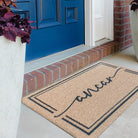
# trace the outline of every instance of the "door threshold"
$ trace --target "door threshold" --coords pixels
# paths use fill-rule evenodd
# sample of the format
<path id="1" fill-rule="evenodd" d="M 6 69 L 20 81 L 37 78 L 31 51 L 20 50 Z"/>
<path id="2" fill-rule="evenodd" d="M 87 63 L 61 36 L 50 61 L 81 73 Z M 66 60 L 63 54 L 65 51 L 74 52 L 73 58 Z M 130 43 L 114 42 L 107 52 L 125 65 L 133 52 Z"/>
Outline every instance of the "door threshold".
<path id="1" fill-rule="evenodd" d="M 73 48 L 71 48 L 67 50 L 60 52 L 59 52 L 55 54 L 50 55 L 39 59 L 28 62 L 25 63 L 25 74 L 33 71 L 38 69 L 52 64 L 65 59 L 80 53 L 88 50 L 92 48 L 93 47 L 87 46 L 83 44 L 84 45 L 80 45 Z"/>
<path id="2" fill-rule="evenodd" d="M 112 41 L 114 41 L 108 38 L 104 38 L 102 39 L 101 39 L 97 41 L 95 41 L 95 45 L 96 47 L 107 43 Z"/>

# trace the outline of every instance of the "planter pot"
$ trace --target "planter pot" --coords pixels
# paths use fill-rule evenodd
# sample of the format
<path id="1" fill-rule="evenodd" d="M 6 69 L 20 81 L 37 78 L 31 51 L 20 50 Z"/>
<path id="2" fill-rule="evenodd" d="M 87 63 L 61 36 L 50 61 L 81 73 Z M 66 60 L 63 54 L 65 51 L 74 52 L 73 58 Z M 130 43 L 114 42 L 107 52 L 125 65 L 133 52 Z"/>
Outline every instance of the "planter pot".
<path id="1" fill-rule="evenodd" d="M 135 54 L 138 62 L 138 10 L 134 11 L 136 12 L 130 10 L 130 16 L 131 30 L 132 34 L 133 46 L 134 46 Z"/>
<path id="2" fill-rule="evenodd" d="M 16 135 L 18 126 L 18 122 L 20 114 L 21 99 L 22 95 L 23 81 L 24 73 L 25 53 L 25 48 L 26 48 L 25 44 L 22 44 L 19 37 L 16 38 L 16 42 L 13 42 L 9 40 L 2 36 L 0 36 L 0 138 L 16 138 Z"/>

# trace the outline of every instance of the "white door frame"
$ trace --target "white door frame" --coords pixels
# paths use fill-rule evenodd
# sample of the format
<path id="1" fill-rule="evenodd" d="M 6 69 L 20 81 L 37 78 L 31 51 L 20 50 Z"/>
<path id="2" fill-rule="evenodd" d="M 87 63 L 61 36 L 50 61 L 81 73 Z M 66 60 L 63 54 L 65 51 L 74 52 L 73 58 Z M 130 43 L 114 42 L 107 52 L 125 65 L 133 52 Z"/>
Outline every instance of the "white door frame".
<path id="1" fill-rule="evenodd" d="M 96 4 L 94 4 L 96 0 L 84 0 L 85 10 L 85 45 L 91 47 L 95 47 L 95 40 L 94 42 L 95 38 L 95 14 L 94 16 L 95 11 L 94 6 Z M 105 31 L 106 36 L 104 37 L 111 39 L 109 40 L 113 40 L 114 36 L 113 35 L 113 8 L 114 10 L 113 6 L 114 0 L 105 0 L 105 5 L 109 8 L 105 8 L 106 10 L 108 9 L 109 11 L 105 11 L 106 14 L 105 15 L 106 24 L 105 27 L 106 33 Z"/>
<path id="2" fill-rule="evenodd" d="M 94 41 L 94 30 L 93 32 L 94 28 L 94 16 L 93 15 L 94 9 L 92 5 L 93 5 L 94 0 L 84 0 L 85 2 L 84 1 L 85 9 L 85 45 L 91 47 L 93 47 L 95 45 L 93 39 Z"/>

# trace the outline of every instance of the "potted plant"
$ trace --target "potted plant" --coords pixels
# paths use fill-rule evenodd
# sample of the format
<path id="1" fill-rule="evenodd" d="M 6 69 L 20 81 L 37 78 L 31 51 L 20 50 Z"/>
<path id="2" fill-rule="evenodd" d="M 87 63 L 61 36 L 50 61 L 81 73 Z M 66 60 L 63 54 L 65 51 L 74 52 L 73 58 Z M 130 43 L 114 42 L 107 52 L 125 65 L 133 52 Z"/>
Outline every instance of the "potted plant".
<path id="1" fill-rule="evenodd" d="M 138 0 L 128 0 L 127 3 L 130 4 L 130 20 L 131 28 L 132 36 L 133 44 L 137 60 L 138 62 Z"/>
<path id="2" fill-rule="evenodd" d="M 0 0 L 0 138 L 15 138 L 18 126 L 18 123 L 20 112 L 21 101 L 23 84 L 24 70 L 25 57 L 25 53 L 26 41 L 28 44 L 30 40 L 31 28 L 32 28 L 30 24 L 31 22 L 26 18 L 27 19 L 23 19 L 18 15 L 14 14 L 11 10 L 11 5 L 17 8 L 16 5 L 15 0 Z"/>

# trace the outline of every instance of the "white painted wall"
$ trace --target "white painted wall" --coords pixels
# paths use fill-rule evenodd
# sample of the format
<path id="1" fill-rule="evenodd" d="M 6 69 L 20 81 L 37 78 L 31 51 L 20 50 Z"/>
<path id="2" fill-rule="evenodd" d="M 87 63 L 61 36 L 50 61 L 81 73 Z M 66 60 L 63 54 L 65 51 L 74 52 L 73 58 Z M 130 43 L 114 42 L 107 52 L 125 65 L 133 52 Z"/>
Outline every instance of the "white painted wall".
<path id="1" fill-rule="evenodd" d="M 17 37 L 16 43 L 6 39 L 5 37 L 1 36 L 0 37 L 0 138 L 16 138 L 16 134 L 18 125 L 18 123 L 20 112 L 21 101 L 23 84 L 24 71 L 25 53 L 25 44 L 22 44 L 19 37 Z"/>

